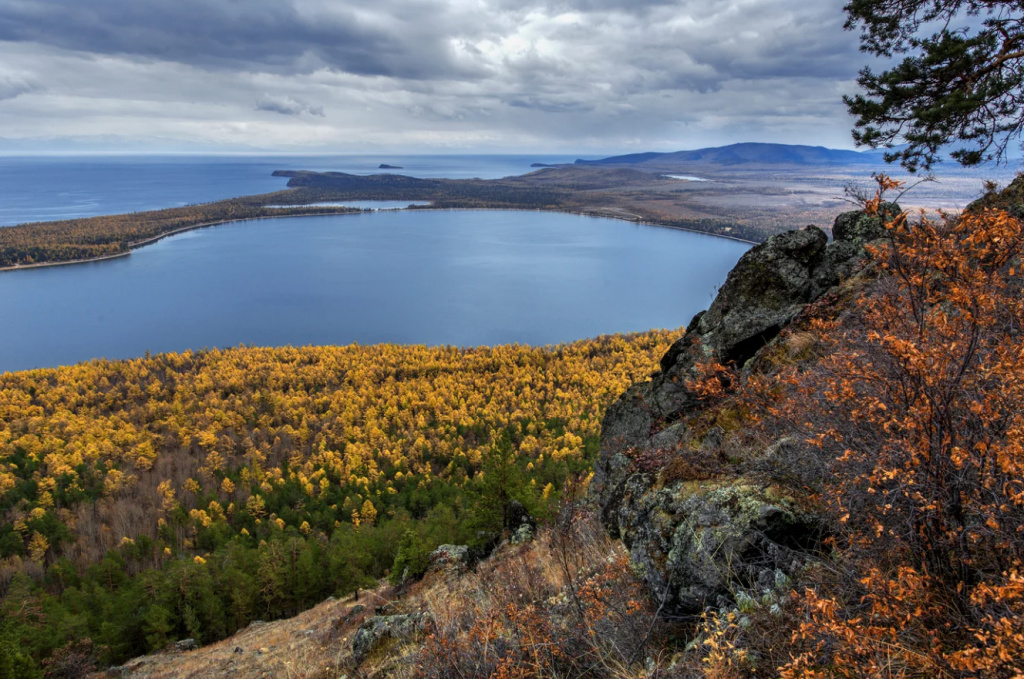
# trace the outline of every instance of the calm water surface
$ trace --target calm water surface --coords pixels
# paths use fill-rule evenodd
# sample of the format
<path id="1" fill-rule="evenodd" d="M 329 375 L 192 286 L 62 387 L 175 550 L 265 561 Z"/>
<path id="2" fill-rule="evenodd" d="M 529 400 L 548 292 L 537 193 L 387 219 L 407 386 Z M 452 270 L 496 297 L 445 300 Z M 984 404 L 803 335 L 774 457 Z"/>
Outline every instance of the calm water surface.
<path id="1" fill-rule="evenodd" d="M 384 211 L 357 215 L 256 220 L 183 233 L 134 252 L 129 257 L 80 265 L 0 273 L 0 371 L 69 364 L 98 357 L 118 358 L 212 346 L 401 343 L 473 345 L 516 342 L 543 345 L 610 333 L 682 326 L 707 304 L 747 245 L 713 237 L 617 221 L 541 212 L 464 211 Z"/>

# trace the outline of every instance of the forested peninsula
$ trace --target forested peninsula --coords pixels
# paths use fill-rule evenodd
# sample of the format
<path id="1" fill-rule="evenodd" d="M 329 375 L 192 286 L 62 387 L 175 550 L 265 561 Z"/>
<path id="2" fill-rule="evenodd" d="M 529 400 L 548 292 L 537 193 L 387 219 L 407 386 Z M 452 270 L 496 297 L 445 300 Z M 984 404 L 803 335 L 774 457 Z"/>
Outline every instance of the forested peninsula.
<path id="1" fill-rule="evenodd" d="M 133 249 L 178 232 L 238 220 L 283 216 L 359 212 L 351 208 L 301 206 L 317 200 L 315 192 L 285 191 L 276 193 L 225 200 L 211 203 L 143 212 L 19 225 L 0 229 L 0 270 L 97 260 L 127 254 Z M 296 205 L 296 207 L 266 207 L 275 204 Z"/>
<path id="2" fill-rule="evenodd" d="M 382 200 L 430 202 L 413 209 L 485 209 L 557 211 L 676 228 L 757 243 L 799 225 L 814 223 L 826 227 L 849 206 L 847 190 L 871 184 L 871 156 L 846 151 L 778 144 L 739 144 L 687 152 L 636 154 L 541 168 L 527 174 L 496 179 L 419 178 L 391 172 L 363 175 L 333 172 L 278 170 L 273 175 L 289 179 L 286 190 L 182 207 L 118 215 L 27 224 L 0 229 L 0 270 L 92 260 L 123 255 L 138 247 L 178 231 L 232 221 L 279 216 L 316 215 L 359 212 L 352 208 L 318 205 L 325 202 Z M 904 202 L 910 210 L 954 209 L 977 196 L 981 188 L 975 172 L 947 172 L 942 181 L 915 187 L 913 203 Z"/>

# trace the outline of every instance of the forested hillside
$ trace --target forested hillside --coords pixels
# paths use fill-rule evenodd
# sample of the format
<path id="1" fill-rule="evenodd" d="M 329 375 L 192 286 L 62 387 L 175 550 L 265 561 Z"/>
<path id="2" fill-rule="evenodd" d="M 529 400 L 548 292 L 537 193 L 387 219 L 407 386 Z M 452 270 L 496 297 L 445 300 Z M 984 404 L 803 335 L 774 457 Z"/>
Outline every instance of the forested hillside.
<path id="1" fill-rule="evenodd" d="M 92 638 L 107 663 L 158 649 L 177 638 L 192 637 L 203 643 L 224 637 L 253 620 L 295 614 L 333 594 L 349 594 L 392 572 L 397 578 L 422 572 L 427 554 L 440 543 L 460 542 L 483 547 L 502 531 L 506 503 L 514 498 L 541 516 L 571 475 L 588 472 L 598 445 L 599 425 L 606 406 L 631 382 L 649 373 L 675 333 L 659 332 L 601 338 L 546 349 L 515 346 L 471 349 L 382 346 L 260 349 L 250 348 L 163 355 L 122 362 L 97 361 L 66 368 L 0 375 L 0 658 L 28 675 L 46 655 L 75 639 Z"/>

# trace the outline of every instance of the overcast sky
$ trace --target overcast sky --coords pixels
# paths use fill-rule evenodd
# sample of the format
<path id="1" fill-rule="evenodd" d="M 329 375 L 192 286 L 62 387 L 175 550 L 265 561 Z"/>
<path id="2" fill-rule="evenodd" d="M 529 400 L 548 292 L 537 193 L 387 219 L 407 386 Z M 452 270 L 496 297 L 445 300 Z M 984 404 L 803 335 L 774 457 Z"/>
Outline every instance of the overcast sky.
<path id="1" fill-rule="evenodd" d="M 842 30 L 842 0 L 0 0 L 0 150 L 108 147 L 112 149 L 315 152 L 541 152 L 574 154 L 687 149 L 744 141 L 769 141 L 851 148 L 850 121 L 841 101 L 867 57 L 857 51 L 857 35 Z"/>

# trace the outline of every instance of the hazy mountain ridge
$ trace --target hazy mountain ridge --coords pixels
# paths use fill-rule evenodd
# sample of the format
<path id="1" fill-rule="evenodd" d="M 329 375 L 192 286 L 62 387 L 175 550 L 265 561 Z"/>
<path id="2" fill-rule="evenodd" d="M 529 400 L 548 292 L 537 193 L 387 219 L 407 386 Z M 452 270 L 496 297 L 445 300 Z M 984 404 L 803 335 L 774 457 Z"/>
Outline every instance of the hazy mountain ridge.
<path id="1" fill-rule="evenodd" d="M 585 165 L 666 165 L 691 163 L 724 165 L 757 164 L 822 165 L 881 164 L 883 152 L 874 150 L 860 152 L 815 146 L 749 142 L 723 146 L 663 153 L 652 152 L 629 154 L 594 160 L 577 159 L 574 164 Z"/>

